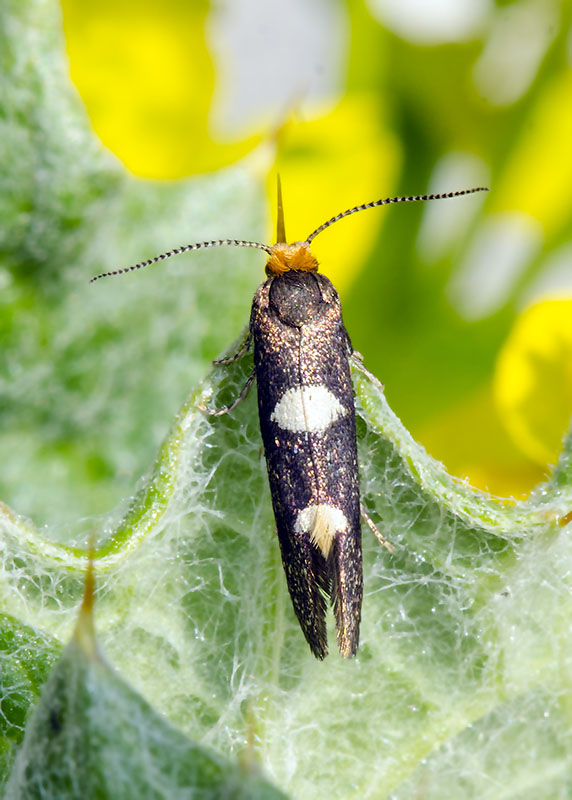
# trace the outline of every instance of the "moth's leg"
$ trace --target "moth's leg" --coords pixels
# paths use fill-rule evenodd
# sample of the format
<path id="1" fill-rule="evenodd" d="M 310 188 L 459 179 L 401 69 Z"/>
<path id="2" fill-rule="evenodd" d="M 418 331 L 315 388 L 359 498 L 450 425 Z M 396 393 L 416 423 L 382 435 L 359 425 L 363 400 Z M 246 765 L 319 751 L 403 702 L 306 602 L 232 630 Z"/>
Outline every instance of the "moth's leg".
<path id="1" fill-rule="evenodd" d="M 237 398 L 229 405 L 218 408 L 209 408 L 201 403 L 198 404 L 198 408 L 209 415 L 214 416 L 220 416 L 232 412 L 246 397 L 255 379 L 255 372 L 253 371 L 248 378 L 243 388 Z"/>
<path id="2" fill-rule="evenodd" d="M 394 551 L 394 546 L 386 539 L 378 529 L 375 524 L 366 511 L 364 505 L 360 502 L 360 508 L 361 514 L 364 520 L 370 529 L 374 534 L 382 546 L 386 548 L 390 553 Z"/>
<path id="3" fill-rule="evenodd" d="M 248 334 L 240 348 L 235 354 L 216 360 L 212 362 L 214 366 L 222 366 L 231 364 L 240 359 L 245 355 L 249 348 L 252 340 L 252 333 L 250 329 Z"/>
<path id="4" fill-rule="evenodd" d="M 355 367 L 371 380 L 381 391 L 384 391 L 384 386 L 375 375 L 368 370 L 363 363 L 363 358 L 362 354 L 355 350 L 351 351 L 350 359 Z"/>

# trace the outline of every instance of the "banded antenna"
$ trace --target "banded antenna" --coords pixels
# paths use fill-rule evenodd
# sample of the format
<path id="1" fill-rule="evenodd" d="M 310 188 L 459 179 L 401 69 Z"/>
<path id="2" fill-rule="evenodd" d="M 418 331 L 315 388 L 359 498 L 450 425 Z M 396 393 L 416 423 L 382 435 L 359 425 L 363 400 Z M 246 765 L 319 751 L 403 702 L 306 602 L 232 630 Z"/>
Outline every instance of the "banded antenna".
<path id="1" fill-rule="evenodd" d="M 414 202 L 436 200 L 452 198 L 490 190 L 486 187 L 478 187 L 469 189 L 441 193 L 411 196 L 399 196 L 382 199 L 356 206 L 334 216 L 314 230 L 305 240 L 305 244 L 310 244 L 315 237 L 327 228 L 343 218 L 351 215 L 357 212 L 385 205 L 407 202 Z"/>
<path id="2" fill-rule="evenodd" d="M 263 250 L 269 254 L 272 252 L 271 247 L 262 243 L 240 240 L 230 240 L 216 240 L 181 246 L 144 261 L 131 266 L 99 274 L 90 279 L 89 283 L 93 283 L 102 278 L 111 277 L 128 273 L 132 271 L 138 270 L 177 255 L 195 250 L 221 246 L 232 246 L 249 247 Z"/>
<path id="3" fill-rule="evenodd" d="M 141 269 L 174 256 L 195 250 L 221 246 L 234 246 L 256 248 L 264 251 L 272 257 L 273 251 L 273 246 L 258 242 L 224 239 L 226 240 L 215 240 L 181 246 L 131 266 L 99 274 L 90 279 L 90 284 L 103 278 L 112 277 L 124 274 Z M 412 196 L 399 196 L 381 199 L 356 206 L 334 216 L 314 230 L 301 244 L 309 245 L 313 239 L 326 229 L 338 221 L 357 212 L 385 205 L 407 202 L 414 202 L 454 198 L 479 192 L 490 191 L 487 186 L 441 193 Z M 277 244 L 284 244 L 286 239 L 280 177 L 277 177 L 278 195 Z"/>

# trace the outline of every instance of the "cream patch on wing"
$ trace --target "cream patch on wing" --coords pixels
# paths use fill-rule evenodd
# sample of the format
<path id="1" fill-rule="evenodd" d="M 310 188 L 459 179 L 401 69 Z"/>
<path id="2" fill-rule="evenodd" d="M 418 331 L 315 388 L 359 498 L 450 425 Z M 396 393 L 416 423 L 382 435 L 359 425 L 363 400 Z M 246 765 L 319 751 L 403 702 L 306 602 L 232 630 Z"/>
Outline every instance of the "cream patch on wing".
<path id="1" fill-rule="evenodd" d="M 323 385 L 315 385 L 313 386 L 299 386 L 288 389 L 276 405 L 270 417 L 271 421 L 279 425 L 282 429 L 294 432 L 322 433 L 335 421 L 346 414 L 346 410 L 332 392 Z"/>
<path id="2" fill-rule="evenodd" d="M 296 533 L 310 534 L 310 540 L 313 545 L 320 549 L 326 559 L 329 555 L 336 533 L 346 531 L 348 527 L 348 522 L 346 516 L 339 508 L 326 504 L 309 505 L 299 512 L 295 524 Z"/>

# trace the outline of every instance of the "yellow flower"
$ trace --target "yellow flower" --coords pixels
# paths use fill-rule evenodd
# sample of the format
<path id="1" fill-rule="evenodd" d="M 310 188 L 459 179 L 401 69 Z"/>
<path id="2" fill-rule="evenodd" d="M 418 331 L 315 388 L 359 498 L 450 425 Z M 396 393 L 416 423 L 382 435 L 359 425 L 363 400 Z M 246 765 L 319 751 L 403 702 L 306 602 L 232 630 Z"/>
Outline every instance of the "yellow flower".
<path id="1" fill-rule="evenodd" d="M 155 5 L 103 2 L 96 7 L 91 4 L 62 0 L 63 17 L 72 78 L 83 98 L 95 131 L 104 144 L 118 156 L 130 171 L 142 177 L 168 179 L 209 171 L 234 162 L 253 149 L 260 138 L 252 138 L 231 144 L 216 143 L 209 131 L 209 118 L 215 79 L 214 69 L 204 34 L 208 5 L 204 1 L 177 5 L 177 13 L 158 13 Z"/>
<path id="2" fill-rule="evenodd" d="M 563 436 L 568 429 L 572 412 L 572 298 L 561 299 L 547 299 L 528 308 L 519 316 L 498 358 L 494 381 L 495 398 L 500 418 L 514 442 L 524 454 L 540 465 L 556 464 Z"/>

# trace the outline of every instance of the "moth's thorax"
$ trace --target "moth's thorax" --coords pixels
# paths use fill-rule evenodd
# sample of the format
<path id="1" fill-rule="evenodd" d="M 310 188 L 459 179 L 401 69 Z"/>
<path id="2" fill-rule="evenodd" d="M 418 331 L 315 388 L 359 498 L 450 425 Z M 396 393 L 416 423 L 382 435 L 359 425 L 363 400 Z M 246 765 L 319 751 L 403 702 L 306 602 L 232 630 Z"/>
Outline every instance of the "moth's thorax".
<path id="1" fill-rule="evenodd" d="M 320 281 L 317 275 L 296 270 L 292 270 L 286 273 L 272 277 L 268 295 L 270 312 L 288 326 L 299 327 L 309 323 L 317 318 L 323 310 L 323 301 Z"/>
<path id="2" fill-rule="evenodd" d="M 311 252 L 309 245 L 304 242 L 297 242 L 292 244 L 282 243 L 278 243 L 272 246 L 270 257 L 266 264 L 266 274 L 269 276 L 276 275 L 280 275 L 291 270 L 314 272 L 318 272 L 318 262 Z"/>

